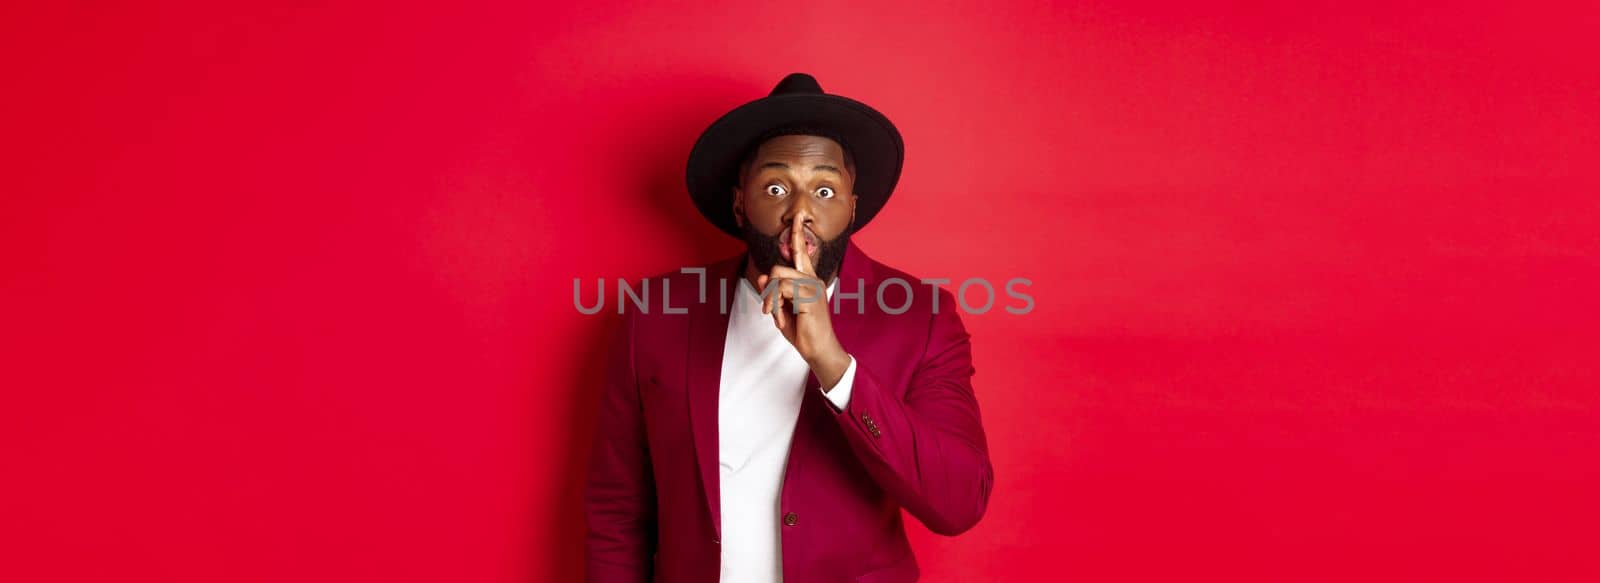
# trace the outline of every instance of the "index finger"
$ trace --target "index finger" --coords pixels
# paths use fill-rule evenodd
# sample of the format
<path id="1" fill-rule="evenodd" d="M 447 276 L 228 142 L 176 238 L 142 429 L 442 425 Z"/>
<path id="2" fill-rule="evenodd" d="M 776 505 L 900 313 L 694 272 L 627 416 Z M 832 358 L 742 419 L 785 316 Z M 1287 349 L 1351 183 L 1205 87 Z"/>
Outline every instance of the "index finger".
<path id="1" fill-rule="evenodd" d="M 804 227 L 800 216 L 796 215 L 791 230 L 790 248 L 794 259 L 795 269 L 809 275 L 814 273 L 809 254 L 805 242 L 805 238 L 802 231 Z"/>

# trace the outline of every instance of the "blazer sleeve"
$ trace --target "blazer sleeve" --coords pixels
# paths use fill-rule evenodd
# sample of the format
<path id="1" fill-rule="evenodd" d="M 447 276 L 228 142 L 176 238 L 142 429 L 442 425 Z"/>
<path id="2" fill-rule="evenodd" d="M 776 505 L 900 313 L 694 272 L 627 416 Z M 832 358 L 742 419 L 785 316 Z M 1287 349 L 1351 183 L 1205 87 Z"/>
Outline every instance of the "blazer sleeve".
<path id="1" fill-rule="evenodd" d="M 881 382 L 868 362 L 857 361 L 851 397 L 844 410 L 831 410 L 853 450 L 875 481 L 933 532 L 951 537 L 971 529 L 984 514 L 993 482 L 993 471 L 971 379 L 974 373 L 971 358 L 970 337 L 953 307 L 932 315 L 924 350 L 902 399 Z M 941 289 L 941 306 L 956 306 L 953 294 Z"/>
<path id="2" fill-rule="evenodd" d="M 587 580 L 592 583 L 648 582 L 653 574 L 657 529 L 656 497 L 633 355 L 635 324 L 633 312 L 629 311 L 612 337 L 607 353 L 597 424 L 593 437 L 583 503 L 587 526 L 585 545 Z"/>

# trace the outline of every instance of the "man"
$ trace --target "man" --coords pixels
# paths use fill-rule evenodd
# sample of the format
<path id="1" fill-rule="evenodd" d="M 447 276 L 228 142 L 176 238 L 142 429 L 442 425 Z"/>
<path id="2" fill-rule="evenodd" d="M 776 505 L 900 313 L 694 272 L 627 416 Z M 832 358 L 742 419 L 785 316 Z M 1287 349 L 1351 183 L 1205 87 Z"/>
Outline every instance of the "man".
<path id="1" fill-rule="evenodd" d="M 588 579 L 597 582 L 910 582 L 921 574 L 905 535 L 901 507 L 937 533 L 954 536 L 973 527 L 985 511 L 994 476 L 973 390 L 969 338 L 948 290 L 920 298 L 878 290 L 884 280 L 920 281 L 869 258 L 848 239 L 882 208 L 899 177 L 904 149 L 898 130 L 882 114 L 859 102 L 823 92 L 814 77 L 796 72 L 783 79 L 768 97 L 745 104 L 720 118 L 701 135 L 688 158 L 688 187 L 699 210 L 718 228 L 747 242 L 746 253 L 703 268 L 663 275 L 674 303 L 655 310 L 629 310 L 611 348 L 585 498 Z"/>

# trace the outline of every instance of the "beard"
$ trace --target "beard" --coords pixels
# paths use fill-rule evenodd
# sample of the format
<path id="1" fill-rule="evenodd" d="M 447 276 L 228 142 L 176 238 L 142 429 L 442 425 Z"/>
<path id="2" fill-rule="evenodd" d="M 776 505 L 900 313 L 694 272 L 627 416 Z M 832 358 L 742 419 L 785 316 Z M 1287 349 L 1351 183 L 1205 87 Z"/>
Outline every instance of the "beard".
<path id="1" fill-rule="evenodd" d="M 780 249 L 780 235 L 765 235 L 753 227 L 747 216 L 742 231 L 751 258 L 757 270 L 762 273 L 769 273 L 774 266 L 779 265 L 794 268 L 794 262 L 783 258 Z M 816 274 L 825 286 L 831 281 L 841 264 L 850 237 L 847 230 L 830 241 L 817 236 L 818 255 L 813 263 Z M 803 250 L 791 250 L 795 253 L 803 253 Z"/>

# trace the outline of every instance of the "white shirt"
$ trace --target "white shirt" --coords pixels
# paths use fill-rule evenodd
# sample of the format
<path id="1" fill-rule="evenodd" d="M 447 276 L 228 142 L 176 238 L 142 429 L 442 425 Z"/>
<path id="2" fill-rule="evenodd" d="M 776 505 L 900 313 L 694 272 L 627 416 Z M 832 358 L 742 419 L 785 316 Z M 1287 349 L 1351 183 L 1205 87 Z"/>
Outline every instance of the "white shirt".
<path id="1" fill-rule="evenodd" d="M 734 303 L 731 308 L 720 377 L 718 416 L 721 529 L 721 583 L 774 583 L 782 581 L 780 492 L 794 430 L 810 368 L 777 328 L 770 314 L 762 314 L 760 295 L 745 278 L 739 278 Z M 848 404 L 856 366 L 853 357 L 839 382 L 823 395 L 841 410 Z M 828 286 L 828 302 L 838 285 L 837 278 Z"/>

